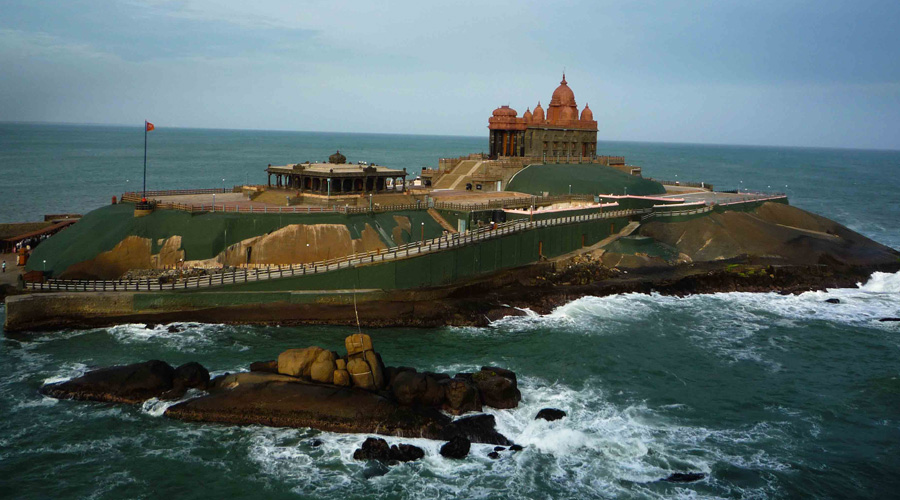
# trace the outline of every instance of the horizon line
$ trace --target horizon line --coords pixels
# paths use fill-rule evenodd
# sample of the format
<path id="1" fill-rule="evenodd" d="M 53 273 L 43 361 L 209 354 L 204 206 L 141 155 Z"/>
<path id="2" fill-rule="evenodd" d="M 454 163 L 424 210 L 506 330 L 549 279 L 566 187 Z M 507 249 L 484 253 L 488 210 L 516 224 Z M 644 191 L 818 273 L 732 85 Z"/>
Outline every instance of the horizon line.
<path id="1" fill-rule="evenodd" d="M 733 143 L 699 142 L 657 141 L 648 140 L 604 139 L 598 138 L 598 142 L 618 142 L 642 144 L 654 144 L 677 145 L 732 147 L 771 148 L 840 150 L 884 152 L 900 152 L 900 148 L 895 149 L 885 148 L 871 148 L 844 146 L 822 146 Z M 455 134 L 431 134 L 384 132 L 354 132 L 319 130 L 274 129 L 264 128 L 232 128 L 185 126 L 163 126 L 162 129 L 239 131 L 302 133 L 340 134 L 357 135 L 380 135 L 465 138 L 484 139 L 480 136 Z M 120 123 L 72 122 L 35 121 L 27 120 L 0 120 L 0 124 L 51 125 L 100 127 L 129 127 L 142 128 L 143 124 L 135 125 Z"/>

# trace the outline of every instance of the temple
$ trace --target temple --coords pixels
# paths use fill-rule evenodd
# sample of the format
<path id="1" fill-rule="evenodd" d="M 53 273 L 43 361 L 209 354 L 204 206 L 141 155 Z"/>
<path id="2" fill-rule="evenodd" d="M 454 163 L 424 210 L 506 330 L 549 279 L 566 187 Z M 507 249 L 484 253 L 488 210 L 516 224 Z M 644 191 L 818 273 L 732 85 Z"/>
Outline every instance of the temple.
<path id="1" fill-rule="evenodd" d="M 319 194 L 328 196 L 348 194 L 377 193 L 391 191 L 403 191 L 406 187 L 406 170 L 391 169 L 382 166 L 359 164 L 315 163 L 310 162 L 281 166 L 267 166 L 268 187 L 295 189 L 303 193 Z"/>
<path id="2" fill-rule="evenodd" d="M 490 149 L 490 159 L 497 159 L 504 157 L 523 157 L 540 158 L 544 161 L 565 160 L 569 161 L 575 158 L 595 158 L 597 146 L 597 124 L 588 105 L 579 113 L 574 94 L 563 75 L 562 81 L 553 93 L 546 114 L 539 101 L 533 112 L 530 108 L 519 118 L 517 111 L 505 105 L 495 109 L 488 121 Z"/>

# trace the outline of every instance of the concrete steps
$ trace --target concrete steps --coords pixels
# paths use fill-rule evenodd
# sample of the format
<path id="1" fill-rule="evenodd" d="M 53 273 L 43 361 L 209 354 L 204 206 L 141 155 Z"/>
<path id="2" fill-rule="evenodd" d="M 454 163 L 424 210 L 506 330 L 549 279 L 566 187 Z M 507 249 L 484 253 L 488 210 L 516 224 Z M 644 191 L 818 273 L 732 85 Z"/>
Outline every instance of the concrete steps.
<path id="1" fill-rule="evenodd" d="M 463 160 L 452 170 L 442 176 L 433 187 L 436 189 L 455 189 L 463 182 L 467 175 L 474 171 L 483 162 L 476 160 Z"/>

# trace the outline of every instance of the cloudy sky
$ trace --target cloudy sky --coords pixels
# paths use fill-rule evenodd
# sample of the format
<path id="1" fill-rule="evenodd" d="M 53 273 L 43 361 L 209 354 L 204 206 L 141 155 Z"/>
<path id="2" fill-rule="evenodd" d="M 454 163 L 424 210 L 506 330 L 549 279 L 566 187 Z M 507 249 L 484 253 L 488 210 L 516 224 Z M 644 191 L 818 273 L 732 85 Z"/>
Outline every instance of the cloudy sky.
<path id="1" fill-rule="evenodd" d="M 175 0 L 0 0 L 0 121 L 139 124 L 146 118 L 160 126 L 465 135 L 484 136 L 490 110 L 507 103 L 522 113 L 539 100 L 546 104 L 564 68 L 579 105 L 589 103 L 600 126 L 600 138 L 613 140 L 850 147 L 900 149 L 900 3 L 896 1 L 781 0 L 641 1 L 429 1 Z"/>

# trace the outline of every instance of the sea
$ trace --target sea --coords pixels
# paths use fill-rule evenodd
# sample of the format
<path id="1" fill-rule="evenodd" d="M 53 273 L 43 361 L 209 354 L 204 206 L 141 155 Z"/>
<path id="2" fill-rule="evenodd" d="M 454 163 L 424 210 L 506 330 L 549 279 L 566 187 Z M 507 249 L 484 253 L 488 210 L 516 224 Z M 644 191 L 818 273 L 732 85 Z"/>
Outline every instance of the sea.
<path id="1" fill-rule="evenodd" d="M 899 498 L 900 487 L 900 323 L 878 320 L 900 316 L 900 274 L 875 273 L 855 287 L 791 295 L 772 293 L 722 293 L 682 297 L 630 294 L 577 299 L 547 314 L 501 319 L 484 328 L 389 328 L 368 330 L 386 363 L 454 374 L 494 364 L 517 372 L 523 401 L 515 410 L 493 410 L 500 431 L 525 449 L 488 458 L 493 446 L 475 444 L 466 460 L 449 460 L 439 456 L 440 441 L 386 438 L 419 446 L 427 452 L 424 460 L 388 467 L 352 460 L 352 453 L 368 435 L 326 433 L 315 430 L 185 423 L 162 416 L 169 403 L 153 400 L 134 406 L 56 400 L 38 394 L 40 385 L 77 376 L 94 367 L 156 359 L 176 365 L 197 360 L 216 374 L 246 370 L 251 361 L 273 359 L 284 349 L 314 345 L 339 351 L 353 328 L 322 326 L 294 327 L 181 323 L 182 332 L 170 333 L 167 325 L 122 324 L 108 328 L 48 331 L 16 337 L 0 333 L 0 498 L 141 498 L 576 498 Z M 883 244 L 900 249 L 900 151 L 887 151 L 599 141 L 600 154 L 621 155 L 655 179 L 710 182 L 718 188 L 787 192 L 793 205 L 833 219 Z M 416 173 L 441 159 L 485 150 L 487 138 L 159 128 L 148 134 L 147 189 L 216 187 L 265 182 L 265 166 L 319 160 L 339 149 L 351 161 L 369 161 Z M 86 213 L 125 191 L 141 190 L 145 136 L 141 127 L 0 123 L 0 223 L 38 220 L 47 213 Z M 677 472 L 700 472 L 706 478 L 690 484 L 660 481 Z M 533 418 L 545 407 L 563 409 L 568 416 L 552 423 Z"/>

